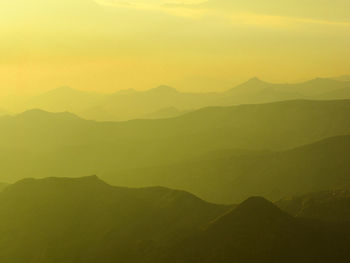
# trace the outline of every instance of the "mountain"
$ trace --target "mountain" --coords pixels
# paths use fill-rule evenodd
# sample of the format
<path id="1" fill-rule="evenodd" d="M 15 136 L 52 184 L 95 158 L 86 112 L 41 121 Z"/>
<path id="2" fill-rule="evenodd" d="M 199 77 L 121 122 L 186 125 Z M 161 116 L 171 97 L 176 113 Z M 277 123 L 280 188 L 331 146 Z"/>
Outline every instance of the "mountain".
<path id="1" fill-rule="evenodd" d="M 155 112 L 161 111 L 163 109 L 175 108 L 181 111 L 186 111 L 211 105 L 211 101 L 219 94 L 213 93 L 182 93 L 171 87 L 167 86 L 159 86 L 159 87 L 146 91 L 124 92 L 119 92 L 112 94 L 102 103 L 94 107 L 89 108 L 79 114 L 88 119 L 120 121 L 134 119 L 144 118 L 144 116 L 151 115 Z"/>
<path id="2" fill-rule="evenodd" d="M 175 164 L 212 152 L 230 149 L 263 150 L 284 150 L 315 142 L 329 137 L 350 134 L 350 101 L 288 101 L 268 104 L 227 107 L 211 107 L 192 112 L 175 118 L 159 120 L 139 120 L 124 122 L 100 122 L 83 120 L 67 113 L 55 114 L 34 111 L 16 116 L 4 118 L 0 118 L 0 127 L 2 135 L 0 139 L 0 181 L 12 182 L 25 177 L 66 176 L 84 176 L 88 174 L 96 174 L 120 185 L 137 186 L 150 185 L 154 181 L 146 179 L 134 181 L 123 175 L 139 168 L 146 176 L 147 168 Z M 256 157 L 257 163 L 262 159 Z"/>
<path id="3" fill-rule="evenodd" d="M 222 105 L 249 104 L 256 103 L 254 104 L 297 99 L 316 99 L 320 98 L 327 99 L 332 99 L 331 94 L 334 92 L 350 87 L 350 82 L 347 82 L 330 79 L 317 78 L 306 82 L 291 84 L 268 83 L 257 78 L 253 78 L 242 84 L 237 86 L 226 92 L 224 97 L 220 98 L 219 104 Z M 326 96 L 330 92 L 330 97 Z"/>
<path id="4" fill-rule="evenodd" d="M 156 88 L 145 91 L 133 91 L 135 90 L 114 93 L 107 96 L 98 103 L 89 107 L 84 106 L 85 110 L 72 111 L 85 118 L 90 119 L 106 121 L 120 121 L 134 119 L 145 118 L 164 109 L 176 108 L 179 112 L 184 112 L 210 106 L 229 106 L 243 104 L 255 104 L 279 101 L 301 99 L 332 99 L 332 93 L 328 98 L 326 94 L 350 87 L 350 82 L 339 81 L 330 79 L 323 79 L 319 78 L 307 82 L 294 84 L 273 84 L 262 81 L 257 78 L 254 78 L 226 92 L 220 93 L 188 93 L 180 92 L 173 88 L 168 86 L 160 86 Z M 173 117 L 177 115 L 173 114 L 165 117 Z"/>
<path id="5" fill-rule="evenodd" d="M 193 234 L 200 227 L 207 224 L 229 209 L 229 207 L 211 204 L 207 203 L 188 193 L 159 187 L 136 189 L 113 187 L 105 183 L 95 176 L 80 178 L 47 178 L 38 180 L 32 179 L 24 179 L 6 188 L 0 195 L 0 262 L 22 263 L 59 262 L 75 263 L 84 262 L 141 262 L 155 253 Z"/>
<path id="6" fill-rule="evenodd" d="M 94 106 L 100 103 L 105 99 L 105 95 L 97 93 L 93 93 L 82 91 L 76 90 L 72 88 L 68 87 L 61 87 L 45 93 L 38 96 L 35 96 L 26 101 L 22 107 L 22 110 L 30 109 L 35 108 L 41 109 L 46 111 L 55 112 L 69 111 L 78 114 L 82 111 L 86 109 Z"/>
<path id="7" fill-rule="evenodd" d="M 64 112 L 52 113 L 39 109 L 31 109 L 33 110 L 29 110 L 17 115 L 16 116 L 15 118 L 19 121 L 35 122 L 40 121 L 55 121 L 66 120 L 70 121 L 71 120 L 77 120 L 75 121 L 82 120 L 82 119 L 77 116 L 76 115 L 69 112 Z"/>
<path id="8" fill-rule="evenodd" d="M 350 75 L 344 75 L 342 76 L 341 76 L 333 78 L 334 80 L 341 81 L 348 81 L 349 83 L 350 79 Z"/>
<path id="9" fill-rule="evenodd" d="M 220 203 L 234 203 L 239 202 L 253 195 L 261 195 L 276 200 L 286 197 L 335 188 L 341 188 L 350 187 L 350 165 L 348 159 L 350 155 L 350 135 L 330 138 L 308 145 L 289 150 L 276 152 L 270 151 L 239 151 L 233 150 L 215 151 L 208 154 L 173 164 L 124 171 L 115 176 L 108 178 L 111 182 L 132 185 L 132 181 L 143 185 L 157 184 L 186 190 L 194 193 L 204 199 Z"/>
<path id="10" fill-rule="evenodd" d="M 285 198 L 275 203 L 284 210 L 293 215 L 300 217 L 318 219 L 332 221 L 350 221 L 350 191 L 346 189 L 336 189 L 334 190 L 324 191 L 312 193 L 290 198 Z"/>
<path id="11" fill-rule="evenodd" d="M 4 188 L 8 186 L 8 184 L 4 183 L 0 183 L 0 192 L 4 189 L 6 189 Z"/>
<path id="12" fill-rule="evenodd" d="M 257 78 L 253 78 L 225 92 L 197 93 L 193 93 L 181 92 L 171 87 L 164 85 L 146 91 L 128 90 L 123 90 L 109 94 L 103 94 L 76 90 L 69 87 L 61 87 L 42 94 L 40 95 L 22 98 L 7 98 L 0 103 L 1 107 L 11 112 L 21 112 L 33 108 L 37 108 L 53 112 L 58 112 L 69 111 L 81 117 L 88 119 L 102 121 L 123 121 L 132 119 L 155 118 L 166 118 L 178 116 L 183 113 L 210 106 L 229 106 L 247 104 L 257 104 L 290 100 L 311 99 L 324 100 L 349 98 L 347 89 L 350 88 L 350 81 L 346 81 L 333 79 L 319 78 L 305 82 L 288 84 L 280 83 L 268 83 Z M 178 113 L 173 111 L 177 108 Z"/>
<path id="13" fill-rule="evenodd" d="M 328 92 L 320 95 L 317 99 L 349 99 L 350 97 L 350 84 L 349 82 L 349 86 L 346 88 L 339 89 L 334 91 Z"/>
<path id="14" fill-rule="evenodd" d="M 218 263 L 235 262 L 239 263 L 290 262 L 345 262 L 350 259 L 350 254 L 346 247 L 350 237 L 348 228 L 344 228 L 340 226 L 324 224 L 320 222 L 297 219 L 285 213 L 268 201 L 259 197 L 253 197 L 245 201 L 236 208 L 216 220 L 206 229 L 176 247 L 164 262 L 189 262 Z"/>
<path id="15" fill-rule="evenodd" d="M 189 112 L 190 111 L 181 111 L 174 107 L 171 107 L 167 108 L 163 108 L 154 112 L 147 114 L 146 114 L 141 118 L 144 119 L 161 119 L 172 118 L 177 117 Z"/>
<path id="16" fill-rule="evenodd" d="M 251 197 L 237 206 L 224 206 L 207 203 L 189 193 L 160 187 L 140 188 L 127 188 L 110 186 L 95 176 L 79 178 L 61 178 L 23 179 L 0 192 L 0 262 L 23 263 L 48 263 L 65 262 L 69 263 L 120 262 L 131 263 L 135 262 L 154 263 L 193 262 L 214 263 L 235 262 L 239 263 L 272 262 L 347 262 L 350 257 L 348 246 L 350 239 L 350 224 L 331 223 L 292 217 L 262 197 Z"/>

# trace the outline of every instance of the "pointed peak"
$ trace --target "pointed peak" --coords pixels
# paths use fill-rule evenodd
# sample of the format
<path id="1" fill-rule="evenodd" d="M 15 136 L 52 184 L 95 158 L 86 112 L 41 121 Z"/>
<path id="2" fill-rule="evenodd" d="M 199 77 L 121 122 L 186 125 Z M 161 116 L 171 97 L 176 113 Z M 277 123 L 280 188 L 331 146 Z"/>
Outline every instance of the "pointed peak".
<path id="1" fill-rule="evenodd" d="M 237 210 L 252 210 L 256 211 L 269 210 L 279 210 L 279 208 L 273 204 L 273 203 L 262 197 L 256 196 L 255 196 L 247 199 L 239 205 L 236 209 Z"/>
<path id="2" fill-rule="evenodd" d="M 223 231 L 231 226 L 243 225 L 252 226 L 264 224 L 268 224 L 272 222 L 277 222 L 290 221 L 293 217 L 283 211 L 271 202 L 261 197 L 251 197 L 246 200 L 229 212 L 216 220 L 212 224 L 209 229 L 216 230 L 220 229 Z"/>
<path id="3" fill-rule="evenodd" d="M 260 78 L 256 77 L 252 77 L 254 78 L 250 78 L 247 82 L 263 82 Z"/>
<path id="4" fill-rule="evenodd" d="M 268 82 L 265 82 L 259 78 L 258 77 L 254 77 L 248 80 L 244 83 L 241 85 L 254 85 L 265 84 Z"/>

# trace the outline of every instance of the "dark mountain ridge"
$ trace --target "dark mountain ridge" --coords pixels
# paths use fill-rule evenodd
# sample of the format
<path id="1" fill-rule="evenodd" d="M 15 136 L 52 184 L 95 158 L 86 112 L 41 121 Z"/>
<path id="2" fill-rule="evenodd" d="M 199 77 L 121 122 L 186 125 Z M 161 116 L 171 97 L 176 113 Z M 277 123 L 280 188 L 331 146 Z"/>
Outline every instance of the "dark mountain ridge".
<path id="1" fill-rule="evenodd" d="M 312 262 L 316 260 L 318 262 L 344 262 L 348 259 L 350 255 L 346 248 L 346 244 L 350 237 L 349 228 L 334 224 L 325 224 L 321 222 L 294 218 L 281 210 L 270 202 L 260 197 L 254 197 L 248 199 L 229 212 L 220 217 L 211 224 L 207 229 L 188 239 L 174 248 L 170 253 L 164 262 L 223 262 L 253 263 L 270 262 Z"/>
<path id="2" fill-rule="evenodd" d="M 210 204 L 188 193 L 159 187 L 136 189 L 113 187 L 103 182 L 95 176 L 81 178 L 62 178 L 24 179 L 6 188 L 0 195 L 0 230 L 2 234 L 0 240 L 0 262 L 22 263 L 31 262 L 113 262 L 117 261 L 128 262 L 140 261 L 143 257 L 150 256 L 155 249 L 159 250 L 190 235 L 203 225 L 207 224 L 230 207 Z"/>
<path id="3" fill-rule="evenodd" d="M 95 176 L 80 178 L 60 178 L 24 179 L 6 188 L 0 195 L 0 262 L 23 263 L 52 263 L 63 262 L 67 263 L 124 262 L 160 262 L 164 263 L 179 262 L 235 262 L 239 263 L 272 262 L 334 262 L 346 262 L 349 258 L 348 243 L 350 239 L 349 226 L 300 219 L 290 216 L 262 197 L 251 197 L 236 207 L 211 204 L 201 200 L 189 193 L 160 187 L 134 189 L 110 186 Z"/>
<path id="4" fill-rule="evenodd" d="M 10 182 L 26 177 L 43 177 L 48 174 L 55 176 L 83 176 L 87 174 L 96 174 L 118 185 L 136 186 L 162 185 L 163 181 L 153 181 L 159 173 L 155 172 L 148 181 L 149 169 L 186 162 L 211 152 L 216 152 L 226 149 L 244 149 L 248 151 L 265 150 L 282 151 L 318 141 L 329 137 L 350 134 L 350 102 L 346 100 L 337 101 L 293 101 L 256 105 L 246 105 L 230 107 L 212 107 L 192 112 L 176 118 L 159 120 L 137 120 L 125 122 L 100 122 L 83 120 L 69 114 L 58 115 L 33 111 L 16 117 L 0 118 L 0 127 L 2 134 L 0 138 L 1 181 Z M 232 167 L 236 164 L 243 169 L 252 169 L 244 163 L 250 161 L 263 170 L 252 171 L 256 176 L 268 169 L 273 171 L 272 175 L 277 175 L 281 168 L 267 155 L 263 158 L 257 157 L 237 159 L 230 164 L 224 159 L 226 163 L 220 171 L 220 176 L 231 176 L 230 187 L 239 182 L 232 178 Z M 138 170 L 145 176 L 133 182 L 134 176 L 124 176 Z M 282 155 L 276 159 L 285 162 L 290 174 L 298 168 L 289 165 Z M 233 178 L 246 181 L 243 170 Z M 316 161 L 323 156 L 322 152 L 314 158 L 314 167 L 321 167 Z M 281 197 L 280 194 L 267 194 L 269 198 Z M 174 184 L 169 186 L 182 189 L 183 185 Z M 265 193 L 251 191 L 251 195 L 261 195 Z M 178 174 L 177 178 L 183 178 L 187 171 Z M 169 178 L 167 169 L 164 169 L 164 176 Z M 303 160 L 299 158 L 299 166 L 301 170 Z M 201 172 L 192 174 L 200 177 Z M 209 161 L 203 167 L 212 165 Z M 19 159 L 22 160 L 21 165 L 17 165 Z M 192 179 L 186 179 L 190 185 Z M 306 189 L 311 191 L 320 189 Z M 305 155 L 306 160 L 311 158 Z M 324 160 L 321 165 L 325 165 Z"/>

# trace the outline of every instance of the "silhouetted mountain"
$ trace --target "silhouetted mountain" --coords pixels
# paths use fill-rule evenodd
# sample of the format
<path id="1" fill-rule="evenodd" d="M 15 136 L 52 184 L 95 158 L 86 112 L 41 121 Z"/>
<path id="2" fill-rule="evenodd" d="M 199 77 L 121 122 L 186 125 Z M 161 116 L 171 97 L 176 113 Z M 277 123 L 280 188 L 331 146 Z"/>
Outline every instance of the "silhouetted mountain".
<path id="1" fill-rule="evenodd" d="M 118 183 L 127 181 L 131 184 L 136 181 L 142 185 L 157 184 L 186 190 L 194 193 L 207 200 L 223 203 L 231 203 L 238 202 L 252 195 L 259 195 L 268 197 L 275 200 L 288 196 L 342 187 L 350 187 L 350 165 L 348 156 L 350 156 L 350 136 L 342 136 L 327 139 L 313 144 L 282 152 L 267 152 L 231 151 L 227 150 L 215 152 L 186 161 L 173 164 L 132 170 L 121 172 L 118 177 L 110 178 L 113 182 Z"/>
<path id="2" fill-rule="evenodd" d="M 194 237 L 178 245 L 163 262 L 220 263 L 227 262 L 247 263 L 278 262 L 344 262 L 350 259 L 350 254 L 346 247 L 350 237 L 349 229 L 334 225 L 330 226 L 318 222 L 296 219 L 282 211 L 271 203 L 262 198 L 253 197 L 245 201 L 239 206 L 215 221 L 205 230 Z M 340 229 L 344 230 L 343 234 Z"/>
<path id="3" fill-rule="evenodd" d="M 105 99 L 106 95 L 102 94 L 82 91 L 76 90 L 72 88 L 68 87 L 62 87 L 49 91 L 38 96 L 35 96 L 26 101 L 22 106 L 20 110 L 24 110 L 33 108 L 37 108 L 48 111 L 53 112 L 60 112 L 69 111 L 78 114 L 82 111 L 88 108 L 92 107 L 101 103 Z"/>
<path id="4" fill-rule="evenodd" d="M 64 112 L 52 113 L 39 109 L 31 109 L 33 110 L 29 110 L 17 115 L 15 115 L 14 119 L 18 121 L 24 120 L 25 121 L 32 122 L 43 121 L 64 120 L 83 120 L 77 116 L 76 115 L 69 112 Z"/>
<path id="5" fill-rule="evenodd" d="M 328 97 L 327 94 L 341 89 L 348 88 L 350 84 L 350 82 L 345 82 L 329 79 L 323 79 L 319 78 L 302 83 L 290 84 L 277 84 L 264 82 L 257 78 L 253 78 L 242 84 L 226 92 L 226 96 L 220 99 L 220 105 L 248 104 L 257 103 L 261 103 L 299 99 L 314 99 L 319 98 L 328 99 L 332 99 L 332 97 Z"/>
<path id="6" fill-rule="evenodd" d="M 272 262 L 347 262 L 350 255 L 348 248 L 350 237 L 349 225 L 297 219 L 287 214 L 262 197 L 251 197 L 236 207 L 216 205 L 205 202 L 186 192 L 159 187 L 143 188 L 136 189 L 110 186 L 95 176 L 80 178 L 63 178 L 23 179 L 0 192 L 0 262 L 22 263 L 61 262 L 73 263 L 118 262 L 160 262 L 164 263 L 179 262 L 235 262 L 239 263 Z"/>
<path id="7" fill-rule="evenodd" d="M 276 204 L 283 209 L 288 212 L 298 217 L 301 217 L 334 221 L 350 221 L 350 190 L 332 190 L 330 191 L 325 191 L 308 194 L 291 198 L 286 198 L 279 201 Z"/>
<path id="8" fill-rule="evenodd" d="M 181 111 L 187 111 L 209 106 L 228 106 L 242 104 L 254 104 L 279 101 L 299 99 L 317 99 L 321 96 L 322 99 L 332 99 L 325 94 L 341 89 L 349 87 L 350 83 L 328 79 L 317 79 L 302 83 L 292 84 L 273 84 L 261 81 L 256 77 L 226 92 L 220 93 L 185 93 L 179 92 L 175 89 L 167 86 L 161 86 L 157 88 L 146 91 L 118 92 L 109 96 L 99 104 L 84 111 L 80 111 L 79 115 L 89 119 L 104 120 L 124 120 L 141 118 L 147 114 L 151 114 L 165 108 L 176 108 Z"/>
<path id="9" fill-rule="evenodd" d="M 44 112 L 34 119 L 32 113 L 0 120 L 1 135 L 0 140 L 0 176 L 0 181 L 12 182 L 23 177 L 38 177 L 50 174 L 54 176 L 83 176 L 87 174 L 97 174 L 121 185 L 139 186 L 159 184 L 147 179 L 133 181 L 133 177 L 124 177 L 125 172 L 141 169 L 142 174 L 147 174 L 147 168 L 175 164 L 214 151 L 220 151 L 224 149 L 273 150 L 281 150 L 299 146 L 333 136 L 350 134 L 350 101 L 291 101 L 259 105 L 246 105 L 224 108 L 208 108 L 186 114 L 177 118 L 160 120 L 141 120 L 115 123 L 111 122 L 99 122 L 82 120 L 70 115 L 62 119 Z M 255 157 L 257 167 L 270 167 L 269 161 L 260 166 L 261 158 Z M 291 173 L 296 169 L 287 165 Z M 40 118 L 42 114 L 53 118 Z M 305 166 L 300 158 L 300 168 Z M 214 180 L 210 185 L 222 182 Z M 255 196 L 263 193 L 250 192 Z M 181 173 L 177 176 L 181 178 L 186 173 Z M 320 189 L 309 189 L 305 186 L 305 190 L 322 190 Z M 229 174 L 220 173 L 221 177 Z M 281 197 L 280 193 L 272 196 Z M 204 185 L 199 182 L 198 187 Z M 277 173 L 279 166 L 275 167 Z M 192 184 L 190 178 L 188 185 Z"/>
<path id="10" fill-rule="evenodd" d="M 180 92 L 173 88 L 168 86 L 160 86 L 156 88 L 145 91 L 125 90 L 110 94 L 102 94 L 80 91 L 67 87 L 62 87 L 37 96 L 23 99 L 13 100 L 6 100 L 1 103 L 1 107 L 12 112 L 19 112 L 34 108 L 38 108 L 49 111 L 56 112 L 70 111 L 84 118 L 102 121 L 120 121 L 134 119 L 139 119 L 164 109 L 175 108 L 182 112 L 190 111 L 209 106 L 228 106 L 246 104 L 255 104 L 289 100 L 304 99 L 342 99 L 349 98 L 345 89 L 350 88 L 350 81 L 344 81 L 332 79 L 320 78 L 300 83 L 286 84 L 272 83 L 264 82 L 256 77 L 225 92 L 217 93 L 188 93 Z M 345 92 L 346 97 L 341 96 Z"/>
<path id="11" fill-rule="evenodd" d="M 142 116 L 142 119 L 159 119 L 172 118 L 177 117 L 183 115 L 189 111 L 181 111 L 174 107 L 170 107 L 168 108 L 163 108 L 154 112 Z"/>
<path id="12" fill-rule="evenodd" d="M 350 97 L 350 82 L 349 85 L 347 88 L 340 89 L 333 91 L 322 94 L 317 98 L 320 99 L 349 99 Z"/>
<path id="13" fill-rule="evenodd" d="M 167 86 L 161 86 L 156 88 L 145 91 L 125 92 L 122 93 L 118 92 L 109 96 L 104 102 L 94 107 L 92 107 L 80 113 L 80 115 L 89 119 L 106 120 L 120 120 L 139 119 L 146 115 L 151 114 L 165 108 L 176 108 L 182 111 L 185 111 L 206 106 L 211 105 L 210 101 L 217 96 L 213 93 L 182 93 L 171 87 Z"/>
<path id="14" fill-rule="evenodd" d="M 346 81 L 350 82 L 350 75 L 345 75 L 341 76 L 333 78 L 334 80 L 341 81 Z"/>
<path id="15" fill-rule="evenodd" d="M 167 247 L 193 234 L 200 227 L 207 224 L 219 215 L 227 211 L 228 207 L 209 204 L 188 193 L 159 187 L 136 189 L 113 187 L 93 176 L 82 178 L 70 179 L 66 178 L 26 179 L 22 180 L 0 192 L 0 258 L 1 262 L 21 263 L 60 262 L 140 262 Z"/>
<path id="16" fill-rule="evenodd" d="M 5 183 L 0 183 L 0 192 L 6 187 L 9 185 Z"/>

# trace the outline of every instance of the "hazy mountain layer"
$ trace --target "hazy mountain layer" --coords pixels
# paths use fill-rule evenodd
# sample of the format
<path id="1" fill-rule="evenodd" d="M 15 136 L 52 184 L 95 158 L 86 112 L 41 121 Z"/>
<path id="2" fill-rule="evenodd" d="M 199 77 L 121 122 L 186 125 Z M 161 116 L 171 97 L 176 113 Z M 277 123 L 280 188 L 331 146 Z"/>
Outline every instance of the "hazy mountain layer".
<path id="1" fill-rule="evenodd" d="M 187 114 L 177 118 L 162 120 L 144 120 L 115 123 L 87 121 L 68 113 L 52 114 L 37 110 L 24 113 L 15 117 L 0 118 L 1 135 L 0 140 L 0 181 L 9 182 L 25 177 L 66 176 L 82 176 L 94 174 L 105 177 L 115 178 L 115 182 L 126 182 L 136 186 L 141 185 L 141 180 L 133 181 L 123 177 L 126 171 L 142 168 L 161 166 L 178 163 L 214 151 L 220 151 L 224 149 L 244 149 L 257 150 L 266 149 L 281 150 L 311 143 L 328 137 L 346 134 L 350 134 L 350 101 L 294 101 L 257 105 L 246 105 L 224 108 L 207 108 Z M 264 167 L 279 172 L 279 166 L 269 166 L 269 160 Z M 301 162 L 300 167 L 313 168 Z M 286 162 L 291 174 L 295 166 L 290 167 Z M 146 174 L 147 168 L 138 175 Z M 262 158 L 256 158 L 257 163 L 261 162 Z M 249 176 L 257 176 L 253 173 Z"/>
<path id="2" fill-rule="evenodd" d="M 0 192 L 6 187 L 9 185 L 5 183 L 0 183 Z"/>
<path id="3" fill-rule="evenodd" d="M 133 185 L 133 181 L 143 185 L 161 185 L 183 189 L 194 193 L 207 200 L 222 203 L 228 203 L 239 202 L 248 197 L 254 195 L 266 196 L 272 200 L 276 200 L 288 196 L 335 188 L 350 187 L 350 165 L 349 161 L 350 151 L 350 136 L 344 136 L 330 138 L 313 144 L 286 151 L 276 152 L 261 152 L 221 151 L 215 152 L 187 161 L 174 164 L 155 167 L 130 170 L 126 172 L 117 174 L 107 179 L 116 184 Z"/>
<path id="4" fill-rule="evenodd" d="M 162 86 L 146 91 L 139 91 L 131 90 L 121 91 L 111 94 L 102 94 L 80 91 L 67 87 L 59 88 L 40 95 L 24 99 L 6 99 L 0 102 L 0 106 L 12 112 L 19 112 L 34 108 L 37 108 L 53 112 L 70 111 L 84 118 L 103 121 L 109 121 L 137 119 L 148 119 L 159 118 L 179 116 L 181 112 L 186 112 L 209 106 L 229 106 L 241 104 L 255 104 L 288 100 L 303 99 L 350 99 L 349 88 L 350 90 L 350 82 L 343 78 L 339 79 L 322 79 L 320 78 L 301 83 L 291 84 L 278 84 L 268 83 L 254 78 L 225 92 L 219 93 L 186 93 L 180 92 L 173 88 L 166 86 Z M 176 108 L 178 112 L 169 112 L 169 109 Z M 168 112 L 164 111 L 168 108 Z"/>

